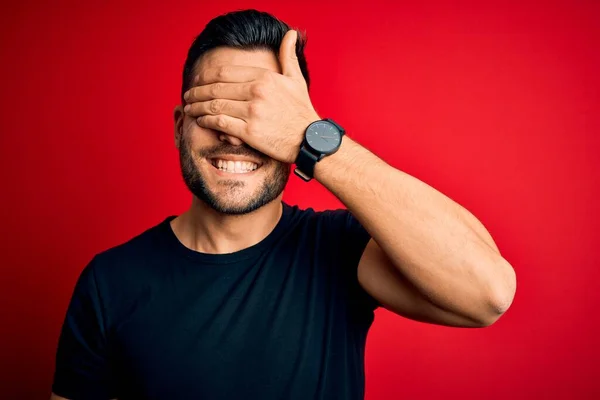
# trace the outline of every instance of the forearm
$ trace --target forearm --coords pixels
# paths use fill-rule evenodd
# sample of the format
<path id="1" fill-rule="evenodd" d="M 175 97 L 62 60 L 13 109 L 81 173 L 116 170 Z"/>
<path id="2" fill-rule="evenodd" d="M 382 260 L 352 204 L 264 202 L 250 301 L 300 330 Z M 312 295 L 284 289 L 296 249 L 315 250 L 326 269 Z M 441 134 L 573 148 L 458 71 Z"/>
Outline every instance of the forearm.
<path id="1" fill-rule="evenodd" d="M 315 168 L 315 178 L 341 200 L 363 225 L 401 273 L 430 301 L 441 308 L 464 315 L 478 317 L 494 312 L 502 312 L 508 307 L 514 292 L 514 270 L 501 256 L 490 235 L 480 222 L 467 210 L 427 184 L 389 165 L 346 135 L 338 152 L 320 161 Z"/>

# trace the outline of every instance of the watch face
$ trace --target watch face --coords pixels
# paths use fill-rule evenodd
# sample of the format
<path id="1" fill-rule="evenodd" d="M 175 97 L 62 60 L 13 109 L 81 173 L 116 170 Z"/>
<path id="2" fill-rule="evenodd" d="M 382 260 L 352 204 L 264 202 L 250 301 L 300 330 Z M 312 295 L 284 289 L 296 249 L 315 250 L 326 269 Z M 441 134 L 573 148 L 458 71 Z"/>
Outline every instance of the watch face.
<path id="1" fill-rule="evenodd" d="M 338 148 L 341 140 L 341 135 L 339 130 L 332 124 L 328 122 L 320 121 L 310 125 L 306 132 L 306 139 L 310 147 L 311 147 L 316 151 L 322 153 L 328 153 Z"/>

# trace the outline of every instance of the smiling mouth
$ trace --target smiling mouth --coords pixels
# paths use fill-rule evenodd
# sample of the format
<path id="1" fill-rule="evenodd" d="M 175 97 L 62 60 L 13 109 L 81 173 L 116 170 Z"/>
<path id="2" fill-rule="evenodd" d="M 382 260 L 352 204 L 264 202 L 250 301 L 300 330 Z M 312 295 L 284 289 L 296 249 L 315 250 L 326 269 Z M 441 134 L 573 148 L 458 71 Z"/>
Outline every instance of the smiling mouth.
<path id="1" fill-rule="evenodd" d="M 237 161 L 215 158 L 213 159 L 209 159 L 210 164 L 220 171 L 235 174 L 247 174 L 252 172 L 258 169 L 262 166 L 262 163 L 256 163 L 251 161 L 247 161 L 235 160 Z"/>

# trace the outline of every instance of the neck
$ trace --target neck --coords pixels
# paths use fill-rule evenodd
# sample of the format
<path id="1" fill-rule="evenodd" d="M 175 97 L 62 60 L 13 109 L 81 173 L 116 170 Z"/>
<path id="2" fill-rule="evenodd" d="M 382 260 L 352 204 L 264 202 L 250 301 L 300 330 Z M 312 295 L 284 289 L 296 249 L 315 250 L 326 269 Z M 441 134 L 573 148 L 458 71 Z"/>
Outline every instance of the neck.
<path id="1" fill-rule="evenodd" d="M 223 254 L 236 252 L 252 246 L 260 242 L 271 233 L 281 218 L 282 210 L 281 195 L 273 201 L 248 214 L 240 215 L 229 215 L 219 213 L 203 202 L 194 197 L 190 209 L 174 219 L 170 223 L 174 233 L 182 244 L 191 249 L 199 252 L 211 254 Z"/>

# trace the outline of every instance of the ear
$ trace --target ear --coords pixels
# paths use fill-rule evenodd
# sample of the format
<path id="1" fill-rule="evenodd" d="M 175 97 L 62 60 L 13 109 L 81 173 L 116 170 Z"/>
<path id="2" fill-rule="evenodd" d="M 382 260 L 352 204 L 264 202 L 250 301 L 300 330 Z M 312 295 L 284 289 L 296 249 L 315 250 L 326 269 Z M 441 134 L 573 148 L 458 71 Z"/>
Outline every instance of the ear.
<path id="1" fill-rule="evenodd" d="M 183 136 L 183 123 L 185 115 L 183 109 L 183 105 L 180 104 L 175 107 L 173 112 L 174 120 L 174 133 L 175 147 L 179 150 L 182 134 Z"/>

